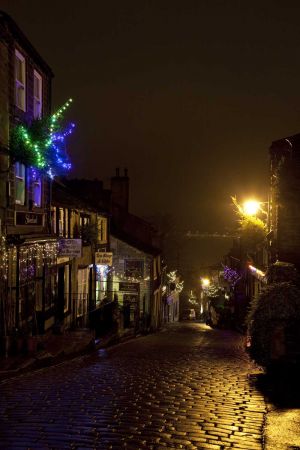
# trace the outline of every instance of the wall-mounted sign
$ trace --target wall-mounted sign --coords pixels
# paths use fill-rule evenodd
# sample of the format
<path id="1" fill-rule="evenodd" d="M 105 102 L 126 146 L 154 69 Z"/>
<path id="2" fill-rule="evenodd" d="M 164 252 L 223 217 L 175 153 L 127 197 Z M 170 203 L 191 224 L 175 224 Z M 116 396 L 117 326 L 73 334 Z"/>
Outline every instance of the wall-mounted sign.
<path id="1" fill-rule="evenodd" d="M 43 213 L 23 212 L 19 211 L 17 212 L 16 213 L 16 225 L 37 226 L 43 226 L 43 219 L 44 215 Z"/>
<path id="2" fill-rule="evenodd" d="M 60 239 L 59 244 L 59 248 L 58 255 L 61 256 L 70 257 L 72 258 L 77 257 L 81 257 L 82 255 L 82 240 L 80 239 Z"/>
<path id="3" fill-rule="evenodd" d="M 144 274 L 144 261 L 140 260 L 126 259 L 124 263 L 124 272 L 126 277 L 139 278 L 143 278 Z"/>
<path id="4" fill-rule="evenodd" d="M 95 264 L 98 265 L 105 265 L 112 266 L 113 264 L 113 253 L 111 252 L 95 252 Z"/>
<path id="5" fill-rule="evenodd" d="M 139 291 L 139 283 L 121 282 L 119 282 L 119 291 L 126 292 L 134 292 L 138 293 Z"/>
<path id="6" fill-rule="evenodd" d="M 129 304 L 137 304 L 139 299 L 139 296 L 135 294 L 124 294 L 123 297 L 123 301 L 124 305 Z"/>

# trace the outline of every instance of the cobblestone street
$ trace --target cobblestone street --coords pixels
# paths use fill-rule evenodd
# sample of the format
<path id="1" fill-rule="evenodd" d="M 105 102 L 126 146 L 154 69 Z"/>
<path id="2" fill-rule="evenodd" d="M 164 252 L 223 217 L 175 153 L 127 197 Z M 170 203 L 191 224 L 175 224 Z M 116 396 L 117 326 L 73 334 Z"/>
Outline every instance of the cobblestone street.
<path id="1" fill-rule="evenodd" d="M 121 448 L 136 449 L 167 449 L 171 448 L 223 450 L 232 448 L 249 450 L 262 448 L 262 430 L 264 422 L 265 406 L 262 395 L 257 391 L 252 380 L 256 369 L 249 361 L 243 349 L 241 336 L 229 331 L 213 330 L 203 324 L 183 323 L 169 327 L 166 331 L 133 340 L 117 346 L 49 368 L 7 380 L 0 385 L 1 449 L 117 449 Z"/>

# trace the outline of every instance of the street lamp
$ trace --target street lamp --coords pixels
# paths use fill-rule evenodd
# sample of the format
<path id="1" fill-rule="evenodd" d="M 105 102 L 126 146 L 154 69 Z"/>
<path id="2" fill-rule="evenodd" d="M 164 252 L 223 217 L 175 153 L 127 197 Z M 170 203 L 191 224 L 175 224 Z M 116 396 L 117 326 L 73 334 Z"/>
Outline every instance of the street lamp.
<path id="1" fill-rule="evenodd" d="M 251 216 L 252 216 L 256 215 L 261 208 L 260 206 L 260 202 L 255 200 L 248 200 L 243 203 L 243 210 L 244 214 Z"/>
<path id="2" fill-rule="evenodd" d="M 269 202 L 264 202 L 258 201 L 254 199 L 250 199 L 244 202 L 242 207 L 240 207 L 241 212 L 247 216 L 255 216 L 259 213 L 262 213 L 268 216 L 268 212 L 262 208 L 262 205 L 268 205 L 268 209 L 269 207 Z"/>
<path id="3" fill-rule="evenodd" d="M 202 278 L 201 280 L 202 286 L 207 288 L 210 284 L 210 280 L 207 278 Z"/>

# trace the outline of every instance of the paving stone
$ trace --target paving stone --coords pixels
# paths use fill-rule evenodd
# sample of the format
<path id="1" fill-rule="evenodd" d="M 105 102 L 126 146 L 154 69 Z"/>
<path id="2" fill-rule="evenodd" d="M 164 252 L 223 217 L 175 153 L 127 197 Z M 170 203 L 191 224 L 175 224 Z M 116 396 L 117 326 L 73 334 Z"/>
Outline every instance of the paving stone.
<path id="1" fill-rule="evenodd" d="M 250 382 L 248 374 L 255 370 L 241 346 L 242 337 L 234 332 L 210 329 L 204 325 L 194 323 L 173 325 L 165 333 L 158 333 L 128 342 L 124 345 L 107 350 L 105 359 L 98 352 L 37 372 L 6 381 L 0 385 L 0 418 L 1 450 L 24 448 L 24 439 L 28 441 L 28 447 L 52 450 L 67 448 L 71 450 L 88 449 L 132 449 L 163 450 L 172 448 L 214 450 L 238 449 L 251 450 L 262 449 L 262 431 L 266 409 L 263 398 Z"/>

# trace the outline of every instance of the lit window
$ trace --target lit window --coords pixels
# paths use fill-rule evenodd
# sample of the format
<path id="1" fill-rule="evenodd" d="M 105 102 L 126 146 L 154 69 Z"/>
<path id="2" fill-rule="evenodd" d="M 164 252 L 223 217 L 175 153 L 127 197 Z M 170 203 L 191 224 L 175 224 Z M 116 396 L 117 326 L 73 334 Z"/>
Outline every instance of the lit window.
<path id="1" fill-rule="evenodd" d="M 42 186 L 41 179 L 40 175 L 36 169 L 32 168 L 30 170 L 30 178 L 32 197 L 32 202 L 33 206 L 37 207 L 41 207 L 42 201 Z"/>
<path id="2" fill-rule="evenodd" d="M 59 230 L 59 236 L 64 236 L 65 225 L 64 220 L 64 210 L 63 208 L 59 208 L 58 226 Z"/>
<path id="3" fill-rule="evenodd" d="M 17 107 L 23 111 L 26 111 L 26 72 L 25 59 L 23 55 L 17 50 L 15 50 L 15 103 Z"/>
<path id="4" fill-rule="evenodd" d="M 15 203 L 17 204 L 24 205 L 25 203 L 25 165 L 18 162 L 16 163 L 15 164 Z"/>
<path id="5" fill-rule="evenodd" d="M 34 118 L 37 118 L 35 119 L 41 118 L 42 114 L 42 78 L 40 74 L 34 70 L 34 94 L 33 99 L 34 103 L 33 107 Z"/>
<path id="6" fill-rule="evenodd" d="M 90 222 L 90 220 L 89 216 L 80 215 L 80 227 L 83 228 L 88 226 Z"/>

